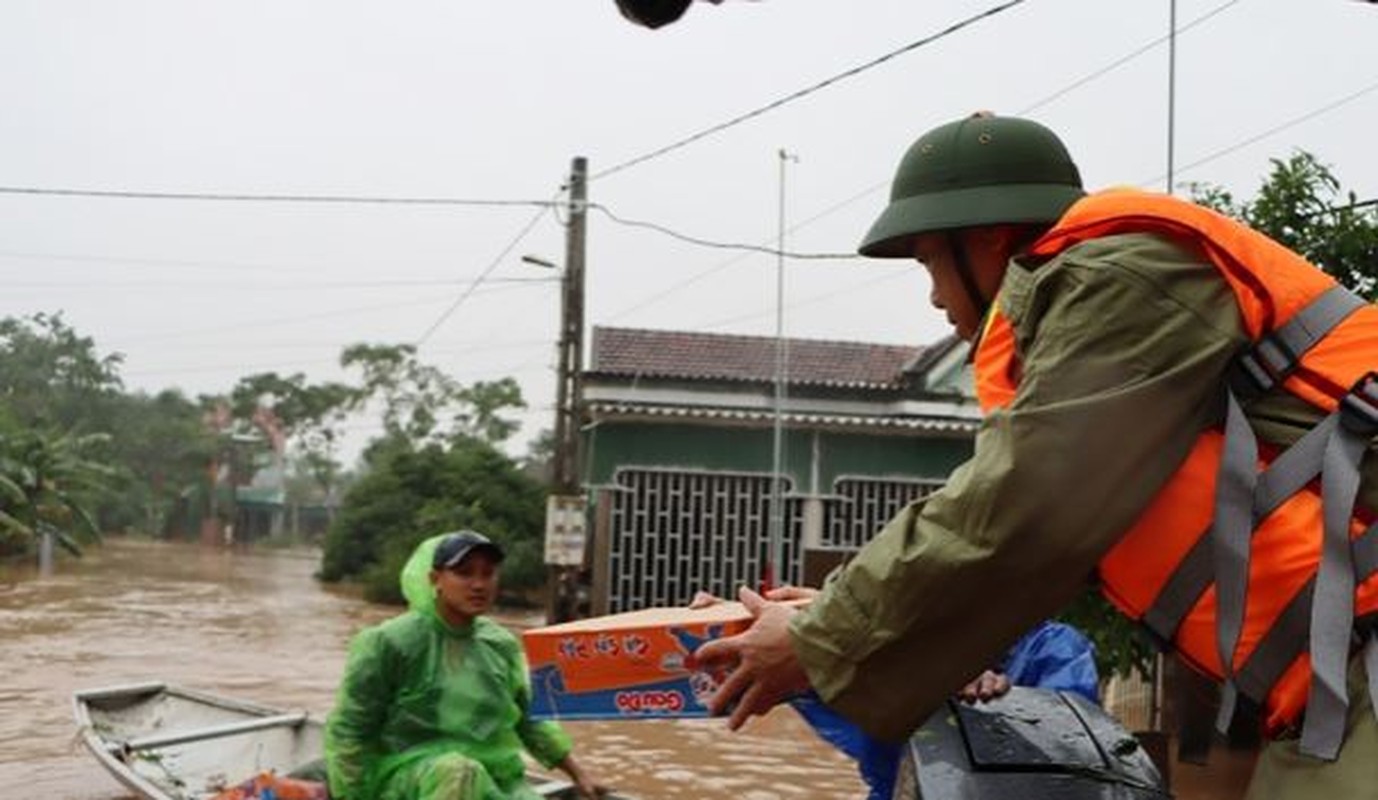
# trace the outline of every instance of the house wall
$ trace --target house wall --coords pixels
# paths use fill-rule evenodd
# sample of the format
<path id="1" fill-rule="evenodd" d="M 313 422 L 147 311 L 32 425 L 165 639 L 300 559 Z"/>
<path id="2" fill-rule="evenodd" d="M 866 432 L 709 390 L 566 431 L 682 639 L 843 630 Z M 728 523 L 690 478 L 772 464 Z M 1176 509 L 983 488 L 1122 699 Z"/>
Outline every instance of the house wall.
<path id="1" fill-rule="evenodd" d="M 678 468 L 713 471 L 770 472 L 773 466 L 773 438 L 771 429 L 715 427 L 700 425 L 604 422 L 594 427 L 584 440 L 585 484 L 596 486 L 613 484 L 616 470 L 628 467 Z M 782 471 L 790 475 L 797 490 L 824 494 L 839 477 L 860 476 L 906 479 L 943 479 L 972 453 L 971 439 L 914 435 L 877 436 L 842 432 L 786 430 L 782 450 Z M 818 486 L 812 486 L 816 445 Z"/>
<path id="2" fill-rule="evenodd" d="M 737 586 L 762 582 L 771 556 L 767 528 L 771 512 L 772 430 L 763 429 L 611 422 L 604 421 L 584 440 L 585 482 L 593 489 L 594 567 L 593 612 L 603 613 L 687 602 L 697 588 L 730 594 Z M 787 430 L 783 454 L 785 485 L 781 574 L 776 579 L 791 583 L 815 583 L 818 576 L 867 542 L 902 505 L 935 489 L 972 452 L 970 439 L 905 435 L 882 436 L 830 431 Z"/>

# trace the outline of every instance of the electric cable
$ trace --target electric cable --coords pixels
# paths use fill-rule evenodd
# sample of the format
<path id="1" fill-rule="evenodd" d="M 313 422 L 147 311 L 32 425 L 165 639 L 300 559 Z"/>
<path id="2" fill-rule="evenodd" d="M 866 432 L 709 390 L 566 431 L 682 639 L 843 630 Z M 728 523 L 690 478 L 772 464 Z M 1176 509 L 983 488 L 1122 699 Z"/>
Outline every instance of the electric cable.
<path id="1" fill-rule="evenodd" d="M 1310 218 L 1327 214 L 1335 214 L 1378 206 L 1378 198 L 1359 201 L 1357 201 L 1338 206 L 1332 206 L 1311 212 L 1302 216 L 1305 218 Z"/>
<path id="2" fill-rule="evenodd" d="M 902 269 L 893 271 L 865 281 L 860 282 L 844 288 L 810 296 L 787 304 L 785 309 L 795 309 L 831 301 L 841 296 L 859 291 L 876 285 L 893 281 L 905 276 L 913 275 L 914 271 L 910 269 Z M 762 311 L 742 314 L 720 319 L 700 325 L 699 328 L 710 330 L 726 327 L 737 323 L 760 318 L 774 314 L 776 310 L 772 308 Z"/>
<path id="3" fill-rule="evenodd" d="M 613 322 L 622 319 L 675 293 L 741 262 L 755 255 L 755 252 L 744 252 L 729 258 L 705 270 L 700 271 L 677 283 L 640 301 L 634 305 L 626 308 L 610 317 Z M 873 193 L 878 186 L 873 186 L 827 207 L 813 215 L 792 225 L 785 230 L 787 234 L 792 233 L 849 205 Z M 879 186 L 887 185 L 890 181 L 886 181 Z M 775 241 L 776 237 L 772 236 L 769 241 Z M 763 242 L 761 246 L 764 247 L 768 244 Z"/>
<path id="4" fill-rule="evenodd" d="M 417 339 L 413 344 L 418 347 L 425 343 L 444 322 L 460 307 L 531 231 L 552 208 L 554 200 L 550 203 L 542 204 L 535 215 L 528 221 L 480 274 L 472 280 L 462 293 L 446 309 Z"/>
<path id="5" fill-rule="evenodd" d="M 443 298 L 438 298 L 431 294 L 423 299 L 353 307 L 309 314 L 296 314 L 286 317 L 275 317 L 257 320 L 242 320 L 232 324 L 205 328 L 151 334 L 131 337 L 123 340 L 125 344 L 154 342 L 170 339 L 181 339 L 186 337 L 230 332 L 241 333 L 250 330 L 289 325 L 307 321 L 335 318 L 344 316 L 353 317 L 363 313 L 433 305 L 443 302 Z"/>
<path id="6" fill-rule="evenodd" d="M 9 290 L 54 289 L 81 291 L 91 289 L 213 289 L 225 291 L 270 292 L 293 290 L 325 291 L 329 290 L 440 287 L 454 287 L 463 283 L 463 279 L 403 279 L 387 281 L 283 282 L 252 284 L 240 281 L 204 282 L 199 281 L 181 282 L 158 279 L 139 279 L 141 280 L 64 282 L 58 281 L 0 281 L 0 289 Z M 538 277 L 487 278 L 485 285 L 504 284 L 506 288 L 517 288 L 522 285 L 557 283 L 558 278 Z"/>
<path id="7" fill-rule="evenodd" d="M 1179 173 L 1187 171 L 1219 159 L 1264 139 L 1341 107 L 1378 89 L 1377 80 L 1343 97 L 1246 138 L 1226 147 L 1220 149 L 1187 164 L 1174 168 Z M 1149 185 L 1157 183 L 1167 176 L 1165 172 L 1148 180 L 1140 181 L 1138 185 Z"/>
<path id="8" fill-rule="evenodd" d="M 659 224 L 646 221 L 627 219 L 618 215 L 602 204 L 590 203 L 588 208 L 600 211 L 613 221 L 624 226 L 643 228 L 658 232 L 684 242 L 708 248 L 746 251 L 803 260 L 846 260 L 860 258 L 857 253 L 809 253 L 790 251 L 784 251 L 764 245 L 714 241 L 685 234 Z"/>
<path id="9" fill-rule="evenodd" d="M 1169 40 L 1172 34 L 1168 34 L 1159 37 L 1133 50 L 1103 67 L 1076 80 L 1064 87 L 1017 112 L 1021 116 L 1049 104 L 1065 95 L 1129 62 Z M 1221 13 L 1242 0 L 1230 0 L 1210 10 L 1201 16 L 1177 28 L 1175 33 L 1180 34 L 1189 30 Z"/>
<path id="10" fill-rule="evenodd" d="M 32 187 L 0 186 L 0 194 L 123 199 L 236 202 L 352 204 L 413 205 L 461 206 L 476 207 L 549 207 L 554 201 L 515 199 L 481 199 L 438 197 L 401 197 L 350 195 L 314 195 L 306 194 L 284 195 L 204 192 L 172 192 L 129 190 L 108 190 Z"/>
<path id="11" fill-rule="evenodd" d="M 1078 79 L 1016 113 L 1023 115 L 1052 102 L 1106 74 L 1167 41 L 1169 37 L 1165 35 L 1155 39 L 1108 64 Z M 748 253 L 717 264 L 653 295 L 613 316 L 613 320 L 621 319 L 745 259 Z M 891 183 L 888 179 L 876 183 L 849 197 L 790 227 L 786 232 L 794 232 L 882 189 Z M 1178 28 L 1178 34 L 1193 28 L 1218 15 L 1242 0 L 1228 0 Z M 715 246 L 772 254 L 777 254 L 776 250 L 764 244 L 753 246 L 740 246 L 715 243 Z M 697 243 L 693 238 L 670 233 L 674 237 Z M 847 254 L 846 258 L 857 258 L 857 254 Z M 610 217 L 612 212 L 603 209 Z"/>
<path id="12" fill-rule="evenodd" d="M 840 81 L 854 76 L 904 54 L 947 37 L 969 26 L 998 14 L 1020 4 L 1026 0 L 1009 0 L 1003 3 L 952 24 L 938 32 L 909 43 L 858 66 L 849 69 L 752 110 L 641 155 L 622 162 L 589 176 L 590 181 L 606 177 L 683 148 L 693 143 L 762 115 L 793 101 L 805 97 Z"/>

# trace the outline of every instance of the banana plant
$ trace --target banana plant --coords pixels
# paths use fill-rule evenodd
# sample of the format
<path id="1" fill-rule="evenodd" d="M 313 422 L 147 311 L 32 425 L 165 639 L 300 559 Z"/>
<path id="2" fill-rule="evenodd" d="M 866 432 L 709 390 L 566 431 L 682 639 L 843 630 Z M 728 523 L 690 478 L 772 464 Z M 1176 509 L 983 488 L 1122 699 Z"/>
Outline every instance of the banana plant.
<path id="1" fill-rule="evenodd" d="M 74 555 L 81 556 L 81 542 L 101 540 L 99 528 L 87 505 L 116 472 L 93 453 L 109 441 L 107 434 L 68 434 L 49 436 L 34 432 L 0 435 L 0 526 L 38 545 L 44 569 L 51 564 L 51 547 L 55 543 Z"/>

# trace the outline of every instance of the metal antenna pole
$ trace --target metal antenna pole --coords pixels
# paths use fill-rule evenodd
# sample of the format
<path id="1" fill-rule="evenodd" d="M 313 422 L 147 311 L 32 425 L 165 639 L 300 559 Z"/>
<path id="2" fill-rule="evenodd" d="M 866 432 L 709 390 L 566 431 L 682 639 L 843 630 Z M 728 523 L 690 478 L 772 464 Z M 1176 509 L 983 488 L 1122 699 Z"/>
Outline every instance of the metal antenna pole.
<path id="1" fill-rule="evenodd" d="M 768 588 L 784 585 L 783 560 L 784 500 L 783 495 L 783 409 L 788 379 L 788 345 L 784 335 L 784 305 L 785 189 L 786 161 L 799 159 L 782 149 L 778 150 L 779 176 L 777 255 L 775 359 L 772 481 L 768 535 L 769 561 L 767 580 Z"/>
<path id="2" fill-rule="evenodd" d="M 1176 0 L 1169 0 L 1170 14 L 1169 47 L 1167 137 L 1167 168 L 1166 177 L 1167 183 L 1166 190 L 1168 194 L 1173 194 L 1174 190 L 1175 111 L 1175 77 L 1176 55 Z"/>

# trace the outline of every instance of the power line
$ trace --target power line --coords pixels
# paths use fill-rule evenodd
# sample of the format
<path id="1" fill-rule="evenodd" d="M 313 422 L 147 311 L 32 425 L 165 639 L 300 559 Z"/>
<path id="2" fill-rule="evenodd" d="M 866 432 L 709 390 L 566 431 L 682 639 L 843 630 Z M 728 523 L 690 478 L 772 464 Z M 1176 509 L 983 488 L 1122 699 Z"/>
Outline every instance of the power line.
<path id="1" fill-rule="evenodd" d="M 1103 67 L 1079 79 L 1017 112 L 1018 115 L 1024 115 L 1044 106 L 1112 71 L 1169 40 L 1171 35 L 1163 35 L 1133 50 Z M 1242 0 L 1229 0 L 1188 23 L 1177 28 L 1177 34 L 1185 32 L 1208 20 Z"/>
<path id="2" fill-rule="evenodd" d="M 590 203 L 589 208 L 598 210 L 615 222 L 627 226 L 649 229 L 688 243 L 710 248 L 747 251 L 804 260 L 843 260 L 859 258 L 857 253 L 808 253 L 785 251 L 764 245 L 724 242 L 704 239 L 679 232 L 665 226 L 655 223 L 624 218 L 619 216 L 602 204 Z"/>
<path id="3" fill-rule="evenodd" d="M 0 250 L 0 259 L 88 262 L 148 267 L 175 267 L 181 270 L 250 271 L 263 271 L 277 274 L 285 272 L 310 273 L 315 268 L 294 266 L 196 260 L 182 260 L 79 254 L 47 253 L 24 251 Z"/>
<path id="4" fill-rule="evenodd" d="M 1334 110 L 1378 89 L 1378 80 L 1358 90 L 1318 108 L 1272 127 L 1266 130 L 1211 153 L 1186 165 L 1176 168 L 1179 173 L 1195 168 L 1233 153 L 1259 141 Z M 1166 176 L 1161 174 L 1149 180 L 1141 181 L 1140 185 L 1155 183 Z"/>
<path id="5" fill-rule="evenodd" d="M 1340 205 L 1323 208 L 1306 214 L 1301 216 L 1307 219 L 1328 214 L 1335 214 L 1378 206 L 1378 198 L 1358 201 Z"/>
<path id="6" fill-rule="evenodd" d="M 403 279 L 387 281 L 307 282 L 250 283 L 241 281 L 208 282 L 188 281 L 179 282 L 157 279 L 141 280 L 60 282 L 56 281 L 0 281 L 0 290 L 57 289 L 63 290 L 152 288 L 157 289 L 214 289 L 227 291 L 272 292 L 292 290 L 324 291 L 329 290 L 382 288 L 455 287 L 464 281 L 453 279 Z M 559 278 L 539 277 L 508 277 L 504 278 L 489 278 L 485 283 L 520 285 L 557 283 Z"/>
<path id="7" fill-rule="evenodd" d="M 361 313 L 434 305 L 444 300 L 429 294 L 425 299 L 354 307 L 310 314 L 296 314 L 286 317 L 279 317 L 257 320 L 241 320 L 232 324 L 207 328 L 153 334 L 125 339 L 125 343 L 135 343 L 154 342 L 167 339 L 179 339 L 191 336 L 229 332 L 240 333 L 257 329 L 339 317 L 355 317 Z"/>
<path id="8" fill-rule="evenodd" d="M 474 292 L 530 232 L 551 209 L 554 204 L 553 200 L 548 203 L 543 203 L 536 213 L 478 276 L 474 278 L 460 295 L 425 331 L 413 344 L 418 347 L 428 340 L 431 336 Z"/>
<path id="9" fill-rule="evenodd" d="M 1018 115 L 1024 115 L 1054 101 L 1104 75 L 1167 41 L 1168 36 L 1160 36 L 1105 66 L 1076 80 L 1053 93 L 1019 111 Z M 726 260 L 698 273 L 614 315 L 613 320 L 621 319 L 745 259 L 749 253 Z M 889 179 L 876 183 L 849 197 L 790 227 L 787 232 L 791 233 L 831 214 L 889 185 Z M 1219 14 L 1242 0 L 1229 0 L 1179 28 L 1178 33 L 1192 29 Z M 713 242 L 714 246 L 775 254 L 775 250 L 763 244 L 756 246 L 738 246 Z M 706 244 L 691 237 L 686 239 L 697 244 Z M 687 238 L 673 232 L 662 231 L 679 238 Z M 849 254 L 843 257 L 856 258 L 855 254 Z M 599 207 L 606 213 L 611 214 L 606 208 Z M 646 223 L 645 227 L 654 227 Z"/>
<path id="10" fill-rule="evenodd" d="M 754 252 L 743 252 L 699 272 L 619 312 L 611 317 L 612 321 L 622 319 L 671 295 L 691 285 L 707 278 L 754 255 Z M 832 205 L 813 215 L 789 227 L 785 233 L 792 233 L 849 205 L 871 194 L 877 189 L 890 183 L 886 181 L 867 188 L 862 191 Z M 768 246 L 763 242 L 762 247 Z"/>
<path id="11" fill-rule="evenodd" d="M 217 372 L 232 372 L 240 376 L 266 371 L 275 371 L 281 369 L 303 369 L 315 367 L 320 368 L 328 367 L 339 368 L 339 362 L 334 359 L 307 358 L 273 363 L 245 364 L 201 364 L 160 369 L 139 369 L 121 372 L 119 377 L 146 377 L 154 375 L 175 375 Z M 527 374 L 520 371 L 504 371 L 509 376 Z"/>
<path id="12" fill-rule="evenodd" d="M 886 273 L 872 279 L 860 282 L 839 290 L 831 290 L 789 303 L 786 307 L 790 309 L 796 309 L 825 302 L 831 302 L 840 296 L 860 291 L 875 285 L 885 283 L 915 274 L 913 269 L 905 269 Z M 698 327 L 710 330 L 725 327 L 736 323 L 765 317 L 774 313 L 774 309 L 767 310 L 729 317 L 702 324 Z"/>
<path id="13" fill-rule="evenodd" d="M 515 199 L 484 199 L 441 197 L 399 197 L 356 195 L 319 195 L 303 194 L 285 195 L 207 192 L 165 192 L 134 190 L 105 190 L 61 188 L 0 186 L 0 194 L 125 199 L 193 201 L 342 204 L 417 205 L 486 207 L 506 207 L 519 206 L 548 208 L 554 201 Z"/>
<path id="14" fill-rule="evenodd" d="M 680 149 L 709 136 L 747 121 L 848 78 L 870 69 L 901 55 L 944 38 L 976 23 L 1020 4 L 1026 0 L 1009 0 L 1003 3 L 955 23 L 936 33 L 910 43 L 864 63 L 721 123 L 717 124 L 652 151 L 620 163 L 592 175 L 591 180 L 603 178 Z"/>
<path id="15" fill-rule="evenodd" d="M 453 354 L 507 350 L 525 350 L 537 346 L 548 346 L 550 341 L 542 339 L 498 341 L 489 339 L 454 342 L 447 346 L 427 348 L 430 354 Z M 360 339 L 353 340 L 307 341 L 276 340 L 272 341 L 236 341 L 234 347 L 236 351 L 292 350 L 340 350 L 358 343 Z M 174 342 L 163 346 L 166 350 L 224 350 L 225 344 L 218 342 Z M 104 342 L 115 342 L 108 348 L 119 351 L 119 338 Z"/>

